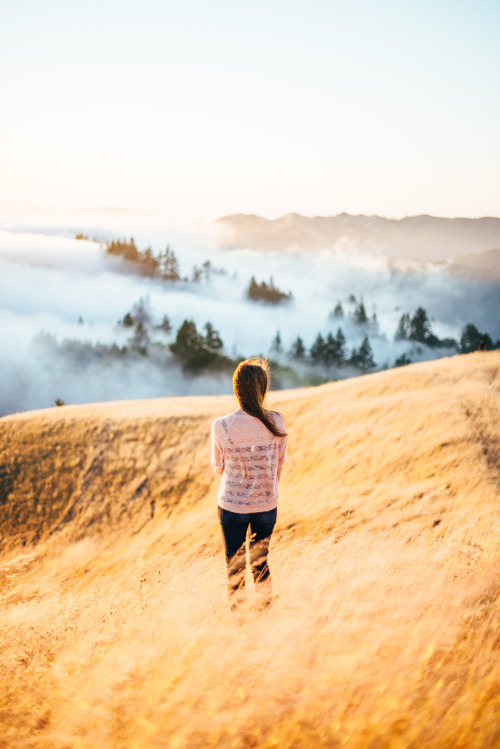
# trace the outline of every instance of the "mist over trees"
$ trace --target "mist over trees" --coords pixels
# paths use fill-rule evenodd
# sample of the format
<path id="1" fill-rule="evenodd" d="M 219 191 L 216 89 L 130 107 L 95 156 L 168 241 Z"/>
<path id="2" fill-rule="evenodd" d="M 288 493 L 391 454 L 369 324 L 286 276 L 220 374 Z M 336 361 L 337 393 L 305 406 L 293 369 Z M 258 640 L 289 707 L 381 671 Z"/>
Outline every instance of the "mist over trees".
<path id="1" fill-rule="evenodd" d="M 105 363 L 119 359 L 132 365 L 138 357 L 151 359 L 153 364 L 159 365 L 169 359 L 177 361 L 187 373 L 195 375 L 209 371 L 228 371 L 235 367 L 235 362 L 223 353 L 224 345 L 219 333 L 208 320 L 200 332 L 192 320 L 184 320 L 178 329 L 173 343 L 167 343 L 154 337 L 157 332 L 171 338 L 172 326 L 168 317 L 165 313 L 158 325 L 155 322 L 148 297 L 140 298 L 118 322 L 118 326 L 131 332 L 125 345 L 96 343 L 67 338 L 59 342 L 55 336 L 43 330 L 35 338 L 36 346 L 50 354 L 54 361 L 57 356 L 63 357 L 72 364 L 82 367 L 97 362 Z"/>
<path id="2" fill-rule="evenodd" d="M 167 244 L 165 249 L 155 254 L 151 247 L 141 250 L 137 248 L 134 238 L 127 239 L 118 239 L 105 242 L 105 253 L 111 256 L 120 257 L 125 260 L 129 271 L 141 276 L 160 280 L 171 283 L 176 282 L 209 283 L 213 275 L 227 275 L 226 270 L 222 267 L 215 267 L 209 259 L 198 265 L 194 265 L 190 276 L 181 276 L 180 263 L 174 250 Z"/>
<path id="3" fill-rule="evenodd" d="M 462 331 L 459 346 L 460 353 L 469 353 L 478 350 L 490 350 L 500 348 L 500 339 L 494 344 L 489 334 L 485 332 L 481 333 L 474 324 L 467 324 Z"/>
<path id="4" fill-rule="evenodd" d="M 170 345 L 170 349 L 183 364 L 186 371 L 196 373 L 209 369 L 224 370 L 233 370 L 235 362 L 222 354 L 223 344 L 219 334 L 208 321 L 200 333 L 197 329 L 195 323 L 191 320 L 184 320 L 177 333 L 175 342 Z"/>
<path id="5" fill-rule="evenodd" d="M 424 308 L 418 307 L 413 316 L 406 312 L 402 314 L 400 319 L 394 336 L 395 340 L 404 340 L 413 341 L 424 344 L 430 347 L 444 347 L 457 348 L 458 344 L 455 340 L 450 338 L 440 339 L 433 333 L 428 315 Z"/>
<path id="6" fill-rule="evenodd" d="M 463 328 L 459 341 L 449 338 L 440 339 L 434 333 L 429 315 L 422 305 L 412 314 L 406 310 L 402 313 L 394 333 L 394 341 L 408 346 L 405 352 L 400 345 L 393 363 L 380 361 L 380 352 L 388 341 L 386 334 L 380 334 L 375 305 L 368 307 L 362 297 L 352 293 L 335 303 L 326 316 L 333 330 L 323 329 L 308 339 L 291 331 L 287 325 L 276 331 L 269 350 L 273 369 L 274 387 L 286 387 L 321 383 L 334 378 L 342 378 L 372 372 L 378 368 L 401 367 L 427 356 L 424 347 L 450 349 L 463 353 L 500 347 L 500 340 L 495 344 L 487 332 L 482 332 L 470 322 Z M 166 312 L 157 318 L 152 310 L 148 295 L 137 300 L 117 322 L 117 330 L 126 331 L 126 342 L 105 344 L 66 338 L 60 341 L 50 334 L 43 332 L 37 337 L 36 346 L 43 349 L 56 366 L 58 358 L 79 373 L 101 367 L 103 372 L 118 368 L 121 373 L 143 366 L 157 378 L 172 376 L 172 372 L 184 373 L 190 379 L 219 373 L 227 377 L 240 360 L 251 355 L 266 355 L 261 351 L 244 351 L 245 339 L 241 340 L 242 352 L 238 357 L 233 349 L 231 357 L 226 354 L 221 334 L 208 320 L 200 327 L 199 320 L 184 319 L 176 330 Z M 172 283 L 209 284 L 215 274 L 226 274 L 225 269 L 215 267 L 209 260 L 194 266 L 190 277 L 182 277 L 178 258 L 169 245 L 156 255 L 150 248 L 140 252 L 132 238 L 128 240 L 114 240 L 106 244 L 106 253 L 123 258 L 136 274 Z M 278 288 L 273 278 L 259 283 L 253 275 L 243 292 L 247 300 L 274 306 L 293 301 L 293 294 Z M 271 309 L 266 315 L 271 325 L 273 313 Z M 78 323 L 84 324 L 81 316 Z"/>
<path id="7" fill-rule="evenodd" d="M 133 267 L 134 272 L 147 277 L 154 278 L 158 278 L 165 281 L 177 281 L 181 280 L 179 263 L 174 251 L 167 245 L 164 251 L 160 251 L 156 256 L 150 246 L 142 251 L 137 248 L 134 238 L 132 236 L 129 240 L 123 239 L 108 241 L 105 246 L 105 252 L 109 255 L 121 257 Z"/>
<path id="8" fill-rule="evenodd" d="M 152 358 L 157 364 L 169 357 L 178 362 L 187 374 L 197 376 L 216 371 L 229 372 L 243 356 L 232 358 L 224 354 L 224 343 L 220 334 L 208 320 L 200 330 L 192 319 L 185 319 L 175 332 L 167 313 L 157 322 L 148 296 L 139 298 L 118 322 L 117 327 L 130 331 L 126 345 L 94 343 L 66 338 L 59 343 L 55 337 L 43 331 L 37 336 L 37 345 L 82 367 L 92 361 L 133 361 L 135 357 Z M 318 332 L 308 348 L 300 335 L 295 338 L 286 352 L 279 329 L 272 340 L 269 353 L 282 361 L 283 357 L 304 372 L 321 373 L 323 377 L 342 376 L 371 372 L 378 367 L 368 332 L 359 345 L 349 346 L 343 329 L 339 326 L 336 332 Z M 495 345 L 488 333 L 479 331 L 473 324 L 467 324 L 462 331 L 460 342 L 449 339 L 439 339 L 433 332 L 426 309 L 419 306 L 412 317 L 408 312 L 402 313 L 394 336 L 395 340 L 419 346 L 440 347 L 453 347 L 462 354 L 480 349 L 489 350 L 500 346 L 500 340 Z M 364 304 L 352 295 L 347 302 L 355 307 L 346 315 L 341 302 L 336 303 L 328 319 L 344 319 L 363 329 L 377 332 L 372 320 L 368 318 Z M 397 357 L 392 366 L 398 367 L 412 363 L 411 348 Z M 208 279 L 212 266 L 203 264 L 203 272 Z M 271 284 L 264 284 L 265 289 L 276 289 L 271 278 Z M 250 355 L 256 352 L 245 352 Z"/>
<path id="9" fill-rule="evenodd" d="M 319 331 L 308 352 L 304 344 L 302 338 L 298 337 L 293 343 L 288 354 L 289 359 L 321 368 L 329 372 L 334 368 L 350 367 L 364 371 L 370 371 L 376 367 L 372 348 L 368 336 L 365 336 L 359 348 L 353 347 L 349 354 L 346 344 L 346 338 L 340 326 L 335 335 L 330 331 L 325 337 Z"/>
<path id="10" fill-rule="evenodd" d="M 251 300 L 265 302 L 275 305 L 284 302 L 288 302 L 292 300 L 293 296 L 291 292 L 286 293 L 277 288 L 274 283 L 273 279 L 271 276 L 269 283 L 263 281 L 259 283 L 256 280 L 254 276 L 252 276 L 246 290 L 246 297 Z"/>

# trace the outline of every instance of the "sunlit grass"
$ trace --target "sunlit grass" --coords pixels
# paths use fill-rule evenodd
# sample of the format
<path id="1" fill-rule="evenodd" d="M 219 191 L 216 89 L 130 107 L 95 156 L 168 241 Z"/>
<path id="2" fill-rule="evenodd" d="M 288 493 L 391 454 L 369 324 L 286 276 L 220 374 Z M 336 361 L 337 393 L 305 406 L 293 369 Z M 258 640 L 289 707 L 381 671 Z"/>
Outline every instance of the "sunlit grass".
<path id="1" fill-rule="evenodd" d="M 11 438 L 3 447 L 2 465 L 21 468 L 26 454 L 26 473 L 10 489 L 4 528 L 17 540 L 15 507 L 23 503 L 38 543 L 3 542 L 0 680 L 0 738 L 8 747 L 359 747 L 498 747 L 500 698 L 499 413 L 500 353 L 459 357 L 309 390 L 275 394 L 272 403 L 284 413 L 290 436 L 289 460 L 283 473 L 278 524 L 270 556 L 276 599 L 270 610 L 259 612 L 250 589 L 246 608 L 236 617 L 229 612 L 225 588 L 225 569 L 215 511 L 216 482 L 208 471 L 210 419 L 233 408 L 231 399 L 186 399 L 59 409 L 0 420 L 1 433 Z M 40 497 L 34 510 L 36 435 L 45 434 L 43 476 L 51 476 L 50 486 L 70 486 L 52 516 L 50 496 Z M 134 498 L 139 475 L 148 479 L 148 489 Z M 72 501 L 73 512 L 59 528 L 61 513 Z M 50 448 L 64 440 L 64 455 Z M 80 444 L 87 454 L 75 465 Z M 155 498 L 155 514 L 151 519 L 150 499 Z"/>

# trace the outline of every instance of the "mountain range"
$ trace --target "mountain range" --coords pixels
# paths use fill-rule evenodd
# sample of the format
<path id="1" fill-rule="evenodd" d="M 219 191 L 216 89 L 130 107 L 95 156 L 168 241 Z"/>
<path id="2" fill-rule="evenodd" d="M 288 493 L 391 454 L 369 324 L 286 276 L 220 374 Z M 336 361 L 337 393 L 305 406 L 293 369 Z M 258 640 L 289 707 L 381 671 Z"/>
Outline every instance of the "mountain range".
<path id="1" fill-rule="evenodd" d="M 389 257 L 403 257 L 426 261 L 442 261 L 463 258 L 465 265 L 473 265 L 468 257 L 500 248 L 500 218 L 493 217 L 471 218 L 444 218 L 427 215 L 412 216 L 399 219 L 343 213 L 333 216 L 322 216 L 308 217 L 294 213 L 290 213 L 275 219 L 268 219 L 252 214 L 234 214 L 218 218 L 216 223 L 223 245 L 229 249 L 240 249 L 249 248 L 267 251 L 310 251 L 328 248 L 337 249 L 361 249 L 379 252 Z M 480 263 L 482 270 L 498 267 L 500 258 L 497 252 L 485 256 Z"/>

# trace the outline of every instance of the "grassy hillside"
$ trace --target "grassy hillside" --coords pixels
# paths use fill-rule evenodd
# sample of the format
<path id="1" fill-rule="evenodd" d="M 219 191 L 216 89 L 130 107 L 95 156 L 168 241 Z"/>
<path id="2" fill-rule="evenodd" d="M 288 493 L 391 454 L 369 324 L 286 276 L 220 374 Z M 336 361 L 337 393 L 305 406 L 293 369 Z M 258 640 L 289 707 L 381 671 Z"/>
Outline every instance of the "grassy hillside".
<path id="1" fill-rule="evenodd" d="M 163 399 L 67 407 L 10 416 L 0 420 L 1 578 L 0 747 L 358 747 L 497 747 L 500 743 L 500 551 L 499 547 L 500 441 L 500 352 L 487 352 L 424 363 L 312 389 L 273 393 L 270 405 L 282 411 L 291 437 L 281 485 L 278 524 L 269 558 L 278 600 L 262 614 L 249 602 L 244 616 L 230 615 L 225 592 L 225 567 L 215 510 L 218 479 L 210 470 L 209 430 L 211 419 L 236 408 L 233 398 Z"/>

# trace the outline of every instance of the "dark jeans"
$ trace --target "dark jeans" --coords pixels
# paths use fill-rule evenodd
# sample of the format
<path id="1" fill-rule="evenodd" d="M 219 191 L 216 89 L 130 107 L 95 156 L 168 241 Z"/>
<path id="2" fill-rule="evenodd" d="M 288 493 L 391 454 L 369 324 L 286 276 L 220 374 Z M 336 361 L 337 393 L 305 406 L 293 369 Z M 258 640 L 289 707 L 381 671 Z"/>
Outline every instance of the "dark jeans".
<path id="1" fill-rule="evenodd" d="M 249 552 L 251 569 L 254 581 L 269 596 L 271 591 L 271 585 L 270 572 L 267 559 L 271 537 L 277 518 L 277 509 L 261 512 L 255 512 L 240 514 L 218 507 L 218 513 L 223 535 L 226 556 L 229 590 L 231 594 L 244 594 L 246 558 L 246 548 L 245 544 L 248 528 L 250 528 Z"/>

